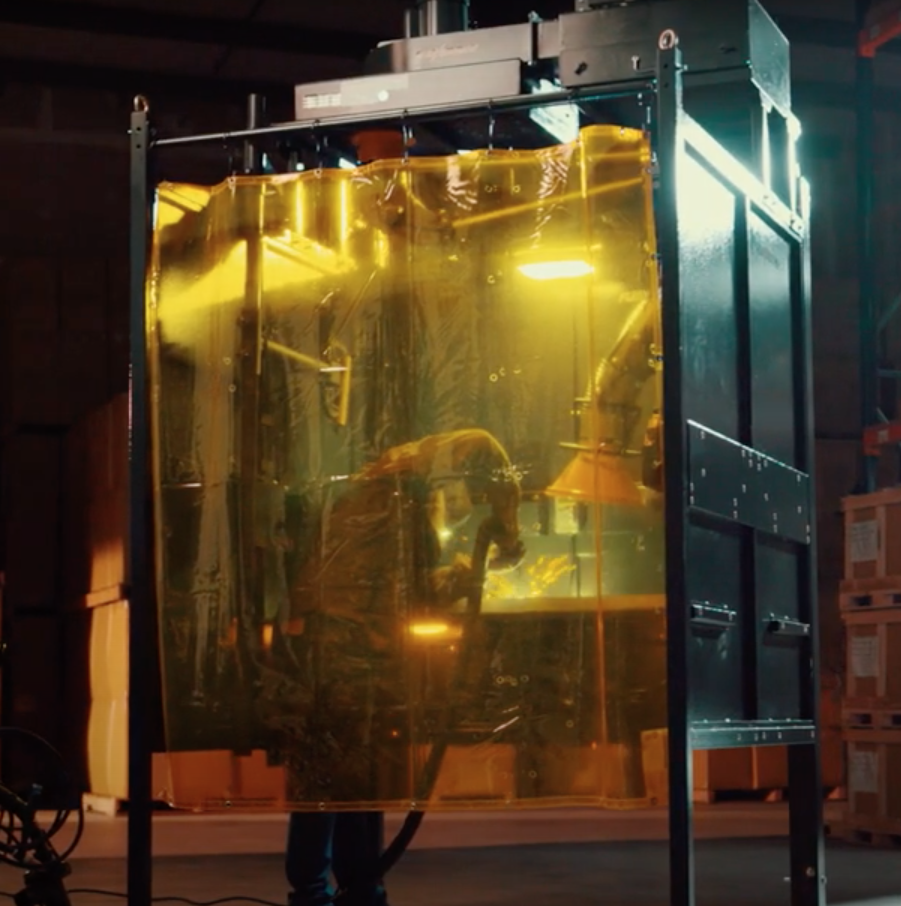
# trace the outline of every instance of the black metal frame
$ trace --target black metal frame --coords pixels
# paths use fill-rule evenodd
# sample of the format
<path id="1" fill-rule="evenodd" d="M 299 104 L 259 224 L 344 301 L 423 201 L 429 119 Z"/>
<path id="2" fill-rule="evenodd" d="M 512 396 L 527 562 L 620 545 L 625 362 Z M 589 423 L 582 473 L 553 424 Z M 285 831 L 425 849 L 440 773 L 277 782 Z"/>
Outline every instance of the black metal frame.
<path id="1" fill-rule="evenodd" d="M 691 906 L 695 903 L 691 763 L 692 749 L 790 744 L 791 903 L 795 906 L 822 906 L 825 902 L 823 832 L 818 735 L 818 679 L 814 537 L 811 497 L 813 457 L 809 250 L 806 203 L 796 213 L 747 170 L 686 113 L 683 105 L 681 52 L 674 31 L 661 33 L 655 78 L 581 88 L 578 96 L 602 98 L 641 93 L 657 98 L 651 127 L 660 178 L 655 202 L 662 289 L 667 560 L 671 902 L 675 906 Z M 751 352 L 741 345 L 738 361 L 742 431 L 733 439 L 689 420 L 685 365 L 686 262 L 682 235 L 685 201 L 679 190 L 680 173 L 690 156 L 735 197 L 737 234 L 746 241 L 735 249 L 737 282 L 750 271 L 747 236 L 749 211 L 764 220 L 791 248 L 792 430 L 797 440 L 795 468 L 755 449 L 748 401 Z M 147 104 L 140 100 L 132 117 L 131 324 L 131 377 L 130 648 L 129 774 L 130 788 L 128 897 L 132 906 L 149 906 L 151 877 L 150 729 L 147 718 L 151 698 L 154 621 L 149 521 L 148 392 L 145 297 L 150 231 L 152 149 L 180 145 L 245 141 L 365 123 L 404 122 L 573 101 L 575 91 L 557 95 L 520 97 L 497 102 L 426 108 L 365 116 L 323 118 L 313 124 L 293 123 L 232 133 L 152 140 Z M 706 719 L 695 707 L 693 635 L 700 630 L 729 631 L 734 622 L 754 647 L 762 617 L 769 637 L 794 648 L 798 697 L 797 712 L 758 719 L 759 676 L 747 669 L 741 696 L 747 706 L 740 717 Z M 758 613 L 753 576 L 740 601 L 722 605 L 692 600 L 691 581 L 705 565 L 691 561 L 691 533 L 698 520 L 741 538 L 744 564 L 753 568 L 762 538 L 791 546 L 797 570 L 797 612 L 791 616 Z M 713 495 L 693 486 L 706 461 L 720 469 L 720 485 Z M 749 292 L 746 279 L 734 296 L 738 324 L 746 322 Z M 750 460 L 761 477 L 753 483 L 738 473 Z"/>

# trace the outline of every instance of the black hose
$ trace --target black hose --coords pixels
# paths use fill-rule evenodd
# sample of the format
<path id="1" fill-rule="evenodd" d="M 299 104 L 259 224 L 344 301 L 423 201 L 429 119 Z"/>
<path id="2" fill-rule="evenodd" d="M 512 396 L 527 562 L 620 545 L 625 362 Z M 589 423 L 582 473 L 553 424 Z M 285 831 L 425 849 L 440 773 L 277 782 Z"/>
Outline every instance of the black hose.
<path id="1" fill-rule="evenodd" d="M 69 775 L 62 755 L 57 749 L 41 736 L 28 730 L 15 727 L 0 727 L 0 740 L 11 737 L 23 739 L 48 753 L 58 768 L 61 791 L 64 796 L 74 795 L 78 797 L 76 832 L 65 852 L 60 853 L 54 848 L 52 840 L 67 822 L 73 810 L 68 806 L 58 809 L 49 827 L 45 831 L 36 824 L 32 806 L 12 790 L 0 783 L 0 863 L 27 870 L 41 865 L 64 863 L 79 845 L 84 829 L 84 813 L 80 788 Z"/>
<path id="2" fill-rule="evenodd" d="M 467 596 L 467 608 L 465 612 L 460 650 L 441 727 L 434 741 L 422 773 L 421 780 L 416 793 L 415 804 L 424 806 L 431 798 L 449 745 L 450 735 L 457 722 L 457 702 L 466 682 L 475 645 L 472 637 L 481 615 L 482 598 L 488 554 L 492 542 L 503 535 L 505 528 L 496 515 L 485 518 L 479 526 L 473 551 L 471 580 Z M 425 817 L 424 809 L 416 806 L 408 814 L 400 830 L 381 855 L 376 880 L 381 880 L 399 861 L 412 843 Z"/>

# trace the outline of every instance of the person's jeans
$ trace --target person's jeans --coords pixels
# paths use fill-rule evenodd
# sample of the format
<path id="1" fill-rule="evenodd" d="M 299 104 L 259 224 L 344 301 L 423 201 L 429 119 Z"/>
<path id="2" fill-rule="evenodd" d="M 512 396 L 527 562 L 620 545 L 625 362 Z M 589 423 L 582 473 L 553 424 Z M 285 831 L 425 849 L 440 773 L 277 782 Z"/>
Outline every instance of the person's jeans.
<path id="1" fill-rule="evenodd" d="M 346 898 L 342 898 L 341 906 L 386 906 L 386 897 L 382 881 L 377 877 L 384 837 L 384 814 L 379 812 L 315 813 L 294 812 L 290 815 L 286 856 L 286 876 L 292 891 L 289 898 L 289 906 L 328 906 L 334 893 L 331 883 L 332 874 L 339 890 L 348 891 Z"/>

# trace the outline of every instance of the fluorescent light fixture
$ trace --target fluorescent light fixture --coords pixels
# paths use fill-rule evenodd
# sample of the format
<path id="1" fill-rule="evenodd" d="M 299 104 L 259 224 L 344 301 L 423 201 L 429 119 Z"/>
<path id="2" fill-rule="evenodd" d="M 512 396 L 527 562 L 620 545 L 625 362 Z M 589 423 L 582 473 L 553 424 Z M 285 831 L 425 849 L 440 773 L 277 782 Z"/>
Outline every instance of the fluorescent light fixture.
<path id="1" fill-rule="evenodd" d="M 348 170 L 352 170 L 357 168 L 357 164 L 348 160 L 344 158 L 340 158 L 338 162 L 339 168 Z"/>
<path id="2" fill-rule="evenodd" d="M 583 260 L 573 259 L 575 260 L 565 260 L 525 263 L 518 266 L 519 272 L 529 279 L 540 281 L 563 279 L 571 279 L 588 276 L 594 272 L 593 266 Z"/>
<path id="3" fill-rule="evenodd" d="M 563 144 L 577 141 L 579 134 L 579 115 L 577 107 L 573 104 L 557 104 L 535 108 L 530 111 L 530 119 Z M 561 85 L 546 79 L 541 79 L 532 89 L 532 94 L 538 95 L 559 92 L 563 90 Z"/>

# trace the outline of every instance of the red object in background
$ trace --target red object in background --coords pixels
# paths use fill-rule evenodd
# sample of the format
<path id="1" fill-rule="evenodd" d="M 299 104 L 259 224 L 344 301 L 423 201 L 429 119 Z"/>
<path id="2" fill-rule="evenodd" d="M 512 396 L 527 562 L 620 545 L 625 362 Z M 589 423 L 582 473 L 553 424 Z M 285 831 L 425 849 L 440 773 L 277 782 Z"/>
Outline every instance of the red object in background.
<path id="1" fill-rule="evenodd" d="M 901 444 L 901 422 L 892 422 L 869 427 L 864 430 L 863 437 L 864 452 L 866 456 L 878 457 L 880 453 L 880 448 L 890 444 Z"/>
<path id="2" fill-rule="evenodd" d="M 880 47 L 901 35 L 901 3 L 894 3 L 890 5 L 886 4 L 884 10 L 878 11 L 875 21 L 865 27 L 860 33 L 858 39 L 858 52 L 860 56 L 873 58 Z"/>

